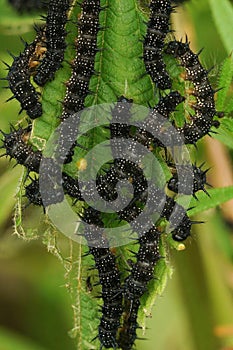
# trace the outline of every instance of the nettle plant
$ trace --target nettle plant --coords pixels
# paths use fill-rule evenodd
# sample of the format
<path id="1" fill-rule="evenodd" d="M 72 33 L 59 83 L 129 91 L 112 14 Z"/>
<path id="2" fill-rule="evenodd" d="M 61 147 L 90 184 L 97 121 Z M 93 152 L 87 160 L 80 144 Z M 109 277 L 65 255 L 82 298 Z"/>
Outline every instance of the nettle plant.
<path id="1" fill-rule="evenodd" d="M 87 0 L 70 2 L 66 0 L 49 0 L 46 16 L 41 25 L 35 28 L 35 39 L 31 44 L 25 43 L 23 51 L 14 57 L 6 79 L 14 96 L 19 102 L 25 117 L 21 121 L 20 126 L 11 126 L 10 132 L 2 130 L 2 141 L 5 154 L 25 167 L 25 173 L 18 190 L 15 217 L 15 231 L 25 239 L 34 238 L 39 232 L 23 229 L 23 218 L 25 201 L 42 207 L 48 226 L 42 237 L 49 249 L 60 258 L 66 269 L 67 285 L 73 299 L 74 323 L 72 335 L 77 341 L 77 349 L 113 348 L 130 349 L 134 346 L 139 328 L 145 328 L 145 321 L 158 295 L 162 293 L 171 270 L 167 256 L 168 246 L 183 251 L 186 239 L 191 240 L 192 225 L 201 223 L 190 219 L 193 215 L 233 198 L 233 188 L 207 189 L 206 166 L 195 161 L 197 143 L 206 135 L 223 135 L 226 143 L 231 142 L 232 132 L 232 122 L 229 116 L 233 109 L 233 100 L 228 96 L 233 74 L 232 57 L 227 57 L 220 68 L 216 86 L 211 85 L 208 69 L 204 68 L 200 60 L 200 53 L 193 53 L 187 36 L 180 42 L 171 29 L 170 18 L 176 7 L 168 0 L 137 1 L 133 0 Z"/>

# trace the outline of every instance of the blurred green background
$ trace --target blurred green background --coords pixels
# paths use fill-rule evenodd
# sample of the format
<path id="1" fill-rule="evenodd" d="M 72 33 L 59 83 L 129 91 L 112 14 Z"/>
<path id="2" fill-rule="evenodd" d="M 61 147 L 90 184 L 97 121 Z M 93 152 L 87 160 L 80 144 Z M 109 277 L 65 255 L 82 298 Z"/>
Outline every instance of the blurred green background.
<path id="1" fill-rule="evenodd" d="M 163 295 L 159 297 L 147 324 L 148 328 L 144 336 L 148 339 L 137 343 L 137 350 L 167 349 L 178 350 L 233 350 L 233 216 L 229 215 L 225 219 L 221 209 L 217 208 L 204 213 L 197 218 L 207 222 L 203 225 L 196 225 L 192 240 L 187 245 L 186 250 L 181 252 L 170 251 L 170 259 L 175 271 Z M 15 202 L 14 196 L 22 171 L 20 167 L 13 168 L 13 164 L 4 158 L 0 158 L 0 201 L 1 205 L 0 216 L 0 350 L 72 350 L 76 347 L 67 332 L 72 328 L 72 315 L 71 300 L 65 287 L 64 269 L 56 257 L 46 251 L 46 248 L 40 240 L 25 242 L 13 235 L 12 214 Z M 221 62 L 231 52 L 226 52 L 213 21 L 208 0 L 192 0 L 190 4 L 177 10 L 178 13 L 174 15 L 174 24 L 178 31 L 178 38 L 185 33 L 189 34 L 197 50 L 203 47 L 202 62 L 208 67 L 215 65 L 213 76 L 217 73 Z M 12 60 L 7 51 L 17 54 L 23 47 L 19 37 L 29 41 L 33 34 L 32 25 L 40 18 L 38 14 L 19 16 L 4 0 L 0 0 L 0 23 L 1 59 L 10 64 Z M 19 119 L 18 113 L 19 109 L 18 101 L 4 102 L 10 95 L 9 90 L 0 89 L 0 128 L 5 131 L 9 130 L 9 123 L 15 124 Z M 24 212 L 25 226 L 33 228 L 42 219 L 43 211 L 37 208 L 29 207 Z M 208 158 L 208 145 L 204 142 L 199 146 L 200 160 Z M 218 160 L 213 164 L 210 158 L 209 165 L 213 167 L 210 172 L 210 181 L 215 178 L 215 170 L 218 166 Z M 5 65 L 0 63 L 0 77 L 6 77 Z M 6 81 L 1 81 L 1 86 L 7 85 Z M 232 154 L 227 151 L 228 156 L 231 160 Z M 233 168 L 230 161 L 228 170 Z"/>

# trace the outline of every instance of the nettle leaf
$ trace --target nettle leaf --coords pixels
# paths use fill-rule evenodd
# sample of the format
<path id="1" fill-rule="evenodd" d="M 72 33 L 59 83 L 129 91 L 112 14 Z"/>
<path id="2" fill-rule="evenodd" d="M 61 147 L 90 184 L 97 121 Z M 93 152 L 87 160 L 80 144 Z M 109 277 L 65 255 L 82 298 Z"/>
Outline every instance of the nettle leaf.
<path id="1" fill-rule="evenodd" d="M 188 215 L 190 216 L 198 214 L 204 211 L 215 207 L 219 205 L 232 199 L 233 197 L 233 186 L 228 186 L 230 187 L 216 188 L 212 189 L 208 189 L 209 196 L 208 196 L 203 192 L 202 191 L 197 194 L 198 202 L 197 201 L 197 200 L 193 198 L 190 203 L 190 208 L 193 208 L 188 211 Z M 177 202 L 182 205 L 186 202 L 185 196 L 184 196 L 177 199 Z"/>
<path id="2" fill-rule="evenodd" d="M 233 119 L 229 117 L 233 110 L 233 100 L 231 92 L 232 83 L 233 75 L 233 64 L 232 55 L 228 56 L 222 64 L 220 71 L 219 76 L 218 88 L 220 89 L 217 93 L 216 105 L 216 109 L 221 112 L 223 111 L 226 116 L 221 119 L 220 127 L 212 129 L 216 132 L 211 135 L 216 139 L 217 139 L 231 149 L 233 148 L 233 141 L 232 143 L 233 135 Z"/>
<path id="3" fill-rule="evenodd" d="M 226 58 L 222 64 L 219 76 L 219 87 L 221 90 L 217 92 L 217 97 L 216 106 L 217 110 L 221 111 L 223 110 L 227 112 L 231 112 L 228 110 L 224 109 L 226 105 L 226 100 L 229 95 L 229 89 L 230 89 L 233 77 L 233 61 L 231 56 L 230 56 Z"/>

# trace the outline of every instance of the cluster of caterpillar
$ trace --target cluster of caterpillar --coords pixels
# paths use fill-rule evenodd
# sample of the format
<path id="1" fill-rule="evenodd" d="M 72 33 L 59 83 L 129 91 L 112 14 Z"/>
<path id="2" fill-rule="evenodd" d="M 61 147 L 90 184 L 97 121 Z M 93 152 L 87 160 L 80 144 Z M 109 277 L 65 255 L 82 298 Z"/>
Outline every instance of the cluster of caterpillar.
<path id="1" fill-rule="evenodd" d="M 166 44 L 166 37 L 170 30 L 170 15 L 173 10 L 172 0 L 151 0 L 149 7 L 150 11 L 146 34 L 143 40 L 143 56 L 146 72 L 150 77 L 156 89 L 162 90 L 159 100 L 154 107 L 148 108 L 148 113 L 144 120 L 136 125 L 130 126 L 133 102 L 131 96 L 120 96 L 111 111 L 111 123 L 106 127 L 110 133 L 110 143 L 113 161 L 108 164 L 108 169 L 98 175 L 94 182 L 98 193 L 108 203 L 115 202 L 120 209 L 115 211 L 116 219 L 119 223 L 126 221 L 134 233 L 138 234 L 136 241 L 138 248 L 123 281 L 119 270 L 117 258 L 110 248 L 110 244 L 104 233 L 105 228 L 103 214 L 85 203 L 84 196 L 93 199 L 93 181 L 86 182 L 83 189 L 78 179 L 72 177 L 61 169 L 61 164 L 71 162 L 77 142 L 72 143 L 69 152 L 65 154 L 67 142 L 76 139 L 80 120 L 76 119 L 67 129 L 66 121 L 85 107 L 85 100 L 89 92 L 90 78 L 95 74 L 95 60 L 98 49 L 97 36 L 101 28 L 99 17 L 102 10 L 100 0 L 84 0 L 81 4 L 81 14 L 77 22 L 78 34 L 75 44 L 76 53 L 71 65 L 72 70 L 70 79 L 66 83 L 66 91 L 60 116 L 61 126 L 55 158 L 44 158 L 42 152 L 34 149 L 29 142 L 31 127 L 15 129 L 11 128 L 10 134 L 2 132 L 5 154 L 27 168 L 30 183 L 25 186 L 25 194 L 30 203 L 44 207 L 61 202 L 66 194 L 76 201 L 83 201 L 83 212 L 78 214 L 84 225 L 84 234 L 88 248 L 88 254 L 93 255 L 94 265 L 98 272 L 101 289 L 102 304 L 98 335 L 101 347 L 128 350 L 132 349 L 137 337 L 138 324 L 137 319 L 141 298 L 148 289 L 148 284 L 154 277 L 154 270 L 161 257 L 159 252 L 161 231 L 157 221 L 152 221 L 152 214 L 159 213 L 159 219 L 168 220 L 173 240 L 180 242 L 189 238 L 193 221 L 189 218 L 185 209 L 181 206 L 162 189 L 146 179 L 140 164 L 141 154 L 136 147 L 138 143 L 151 152 L 158 148 L 165 150 L 175 145 L 193 144 L 211 131 L 211 127 L 220 125 L 214 118 L 217 113 L 215 108 L 214 93 L 208 78 L 208 72 L 202 67 L 197 54 L 193 53 L 188 43 L 174 40 Z M 71 1 L 49 0 L 45 26 L 36 29 L 37 34 L 35 40 L 29 45 L 25 43 L 24 51 L 17 57 L 13 57 L 13 62 L 9 69 L 7 79 L 14 96 L 31 119 L 42 116 L 42 107 L 39 101 L 39 95 L 30 80 L 32 75 L 36 85 L 43 86 L 54 77 L 63 62 L 66 45 L 66 26 Z M 186 100 L 178 91 L 172 89 L 172 81 L 166 69 L 163 59 L 164 54 L 172 55 L 186 71 L 186 78 L 194 85 L 193 94 L 196 98 L 195 111 L 191 123 L 185 122 L 184 127 L 177 127 L 170 123 L 177 106 Z M 193 185 L 191 190 L 179 174 L 186 176 L 186 171 L 191 171 L 184 165 L 176 166 L 167 162 L 172 174 L 166 185 L 169 190 L 195 196 L 199 190 L 206 192 L 206 171 L 194 164 L 191 167 Z M 124 179 L 133 187 L 133 198 L 126 204 L 117 191 L 118 183 Z M 122 139 L 130 141 L 130 146 L 127 150 L 128 160 L 118 155 L 124 152 Z M 30 172 L 38 173 L 37 177 L 31 178 Z M 145 214 L 141 221 L 136 220 L 141 214 Z M 184 1 L 173 1 L 176 4 Z M 178 133 L 173 133 L 173 127 Z"/>
<path id="2" fill-rule="evenodd" d="M 94 256 L 95 266 L 98 270 L 102 291 L 101 295 L 103 300 L 102 314 L 99 329 L 99 338 L 102 345 L 108 348 L 118 346 L 124 339 L 124 343 L 133 343 L 136 338 L 137 323 L 136 318 L 141 296 L 146 287 L 146 283 L 153 277 L 151 273 L 147 277 L 143 277 L 149 269 L 143 270 L 143 266 L 148 263 L 151 271 L 159 259 L 159 255 L 154 259 L 153 251 L 158 249 L 158 241 L 152 247 L 151 253 L 146 257 L 151 259 L 143 261 L 140 252 L 140 263 L 136 261 L 136 264 L 122 286 L 120 280 L 115 258 L 108 247 L 103 249 L 100 243 L 101 248 L 92 245 L 92 241 L 98 242 L 105 239 L 105 246 L 108 243 L 102 234 L 104 226 L 101 217 L 101 213 L 88 207 L 82 215 L 82 220 L 88 223 L 83 234 L 89 247 L 89 253 Z M 134 220 L 141 212 L 141 205 L 144 205 L 147 198 L 147 182 L 140 167 L 131 162 L 124 159 L 115 159 L 114 163 L 104 175 L 100 175 L 97 179 L 97 188 L 100 194 L 116 193 L 115 187 L 119 180 L 125 179 L 131 182 L 134 188 L 134 198 L 126 207 L 116 213 L 120 221 L 125 220 L 131 225 L 133 232 L 139 232 L 140 227 L 135 226 Z M 30 184 L 25 187 L 26 195 L 32 204 L 46 206 L 60 202 L 65 193 L 77 200 L 83 200 L 78 180 L 73 179 L 68 175 L 62 172 L 62 182 L 58 183 L 57 176 L 58 171 L 52 159 L 48 158 L 44 166 L 49 170 L 49 178 L 40 180 L 46 184 L 46 201 L 42 200 L 38 178 L 32 179 Z M 169 219 L 176 204 L 174 200 L 164 195 L 162 189 L 151 187 L 148 202 L 150 210 L 143 224 L 144 229 L 151 224 L 151 216 L 159 206 L 163 207 L 160 217 L 169 220 L 172 227 L 179 219 L 180 225 L 174 229 L 173 236 L 174 240 L 182 241 L 189 236 L 192 223 L 181 206 L 177 207 L 175 217 Z M 10 157 L 26 167 L 28 171 L 39 172 L 42 155 L 41 151 L 34 151 L 31 146 L 27 144 L 29 129 L 13 130 L 8 134 L 4 133 L 3 146 Z M 125 113 L 130 114 L 131 101 L 121 96 L 112 111 L 113 120 L 119 122 Z M 144 233 L 148 240 L 142 237 L 138 241 L 141 252 L 151 246 L 149 238 L 153 230 L 150 229 Z M 118 138 L 123 130 L 122 124 L 111 123 L 110 127 L 112 141 Z M 128 316 L 121 328 L 120 321 L 123 309 Z M 133 303 L 133 313 L 127 307 Z M 117 337 L 119 326 L 121 330 L 119 341 Z M 135 290 L 136 286 L 140 286 L 140 292 Z M 128 129 L 129 139 L 132 132 Z M 131 335 L 127 342 L 127 334 Z M 157 229 L 153 224 L 154 229 L 157 233 Z M 107 197 L 109 201 L 114 198 Z M 120 130 L 115 130 L 117 125 Z M 112 147 L 116 146 L 113 141 Z M 124 305 L 122 302 L 124 296 Z"/>

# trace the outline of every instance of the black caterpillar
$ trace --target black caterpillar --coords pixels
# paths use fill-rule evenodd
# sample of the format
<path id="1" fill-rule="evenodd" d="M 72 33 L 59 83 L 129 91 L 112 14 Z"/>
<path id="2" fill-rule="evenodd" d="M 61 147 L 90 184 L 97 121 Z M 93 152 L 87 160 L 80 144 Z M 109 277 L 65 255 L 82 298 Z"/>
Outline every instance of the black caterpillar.
<path id="1" fill-rule="evenodd" d="M 194 144 L 201 138 L 210 132 L 212 126 L 218 127 L 220 122 L 212 120 L 217 113 L 215 108 L 214 93 L 215 93 L 208 79 L 208 71 L 201 66 L 198 57 L 199 53 L 195 55 L 190 48 L 187 39 L 185 43 L 178 41 L 169 42 L 165 51 L 170 54 L 179 59 L 180 63 L 186 69 L 186 79 L 192 81 L 194 88 L 193 94 L 196 98 L 197 102 L 193 107 L 195 109 L 196 113 L 191 123 L 187 123 L 181 128 L 176 129 L 182 134 L 183 134 L 185 143 L 190 144 Z"/>
<path id="2" fill-rule="evenodd" d="M 25 188 L 25 194 L 30 204 L 41 206 L 45 207 L 52 204 L 56 204 L 63 200 L 64 196 L 62 195 L 66 194 L 77 201 L 83 201 L 82 195 L 77 181 L 65 173 L 63 171 L 62 176 L 62 182 L 60 185 L 60 191 L 54 190 L 54 186 L 52 189 L 50 181 L 48 186 L 46 186 L 44 192 L 47 191 L 47 195 L 45 196 L 46 200 L 43 200 L 40 190 L 40 186 L 39 179 L 31 179 L 31 181 Z M 47 178 L 43 183 L 47 181 Z M 41 179 L 40 177 L 40 181 L 42 181 Z M 57 188 L 57 181 L 56 186 Z M 62 190 L 61 188 L 62 185 Z"/>
<path id="3" fill-rule="evenodd" d="M 39 180 L 38 178 L 32 179 L 34 178 L 30 178 L 31 182 L 27 185 L 25 187 L 25 197 L 27 197 L 29 204 L 33 204 L 39 206 L 43 206 L 43 202 L 41 194 L 39 190 Z"/>
<path id="4" fill-rule="evenodd" d="M 24 129 L 20 128 L 17 130 L 11 126 L 11 132 L 8 134 L 1 131 L 1 132 L 4 137 L 3 142 L 3 146 L 0 147 L 6 150 L 5 155 L 15 159 L 17 163 L 25 166 L 28 171 L 38 172 L 39 170 L 42 155 L 41 151 L 34 151 L 31 146 L 26 143 L 26 141 L 31 130 L 30 127 Z"/>
<path id="5" fill-rule="evenodd" d="M 79 123 L 80 115 L 71 120 L 71 116 L 84 108 L 84 104 L 85 98 L 89 92 L 88 88 L 91 76 L 94 74 L 94 67 L 95 55 L 97 51 L 97 34 L 100 28 L 99 21 L 99 14 L 101 9 L 100 5 L 100 1 L 95 1 L 85 0 L 81 5 L 82 12 L 78 24 L 79 34 L 76 40 L 76 56 L 71 65 L 72 67 L 72 72 L 71 77 L 66 84 L 66 94 L 63 103 L 63 111 L 60 119 L 63 121 L 69 118 L 69 125 L 74 119 L 74 129 L 70 128 L 67 130 L 66 126 L 62 127 L 59 137 L 58 145 L 56 155 L 62 162 L 67 163 L 71 162 L 75 146 L 77 146 L 76 142 L 69 145 L 69 152 L 66 156 L 62 155 L 67 147 L 67 140 L 74 140 L 74 130 L 77 130 Z"/>
<path id="6" fill-rule="evenodd" d="M 160 256 L 159 249 L 160 233 L 152 223 L 151 228 L 146 232 L 144 232 L 143 236 L 138 239 L 139 249 L 135 255 L 136 261 L 132 265 L 130 274 L 126 279 L 124 283 L 124 318 L 122 327 L 120 328 L 118 344 L 121 349 L 128 350 L 132 349 L 132 347 L 137 337 L 136 332 L 139 327 L 137 320 L 137 316 L 140 303 L 140 298 L 146 291 L 148 282 L 154 278 L 154 269 L 161 257 Z M 139 231 L 138 234 L 143 233 L 143 227 L 138 227 Z M 135 232 L 138 229 L 134 227 Z"/>
<path id="7" fill-rule="evenodd" d="M 98 330 L 98 337 L 101 345 L 100 350 L 104 347 L 117 349 L 116 335 L 120 324 L 120 320 L 122 312 L 122 291 L 119 272 L 116 265 L 116 258 L 109 248 L 109 243 L 104 234 L 104 225 L 99 213 L 90 207 L 85 209 L 82 218 L 87 224 L 84 231 L 84 237 L 86 238 L 89 249 L 89 253 L 94 257 L 95 267 L 98 271 L 100 283 L 102 290 L 101 295 L 103 302 L 101 309 L 102 313 Z"/>
<path id="8" fill-rule="evenodd" d="M 46 18 L 46 27 L 45 31 L 46 45 L 46 51 L 41 63 L 37 69 L 34 79 L 35 83 L 41 86 L 45 85 L 49 80 L 53 79 L 56 72 L 60 67 L 64 59 L 64 52 L 66 48 L 65 38 L 67 34 L 65 28 L 68 18 L 68 12 L 70 5 L 70 0 L 50 0 L 48 6 L 48 10 Z"/>
<path id="9" fill-rule="evenodd" d="M 177 106 L 184 101 L 184 97 L 177 91 L 171 91 L 167 96 L 161 97 L 158 103 L 155 107 L 150 109 L 148 115 L 143 122 L 140 123 L 140 127 L 133 136 L 133 138 L 141 143 L 148 148 L 162 147 L 163 148 L 177 144 L 181 144 L 183 142 L 179 137 L 178 133 L 175 135 L 173 130 L 171 130 L 171 123 L 166 124 L 166 121 L 168 121 L 171 115 L 171 113 L 175 112 Z M 147 131 L 150 129 L 151 133 Z"/>
<path id="10" fill-rule="evenodd" d="M 99 20 L 99 16 L 101 9 L 100 0 L 92 1 L 94 0 L 84 0 L 81 5 L 82 11 L 78 24 L 79 34 L 76 40 L 76 56 L 71 65 L 72 67 L 72 72 L 71 77 L 66 84 L 67 88 L 65 97 L 63 103 L 63 112 L 61 118 L 63 120 L 68 118 L 73 113 L 81 111 L 84 107 L 84 102 L 85 98 L 89 92 L 88 88 L 91 76 L 95 73 L 94 68 L 95 57 L 97 50 L 97 34 L 100 28 Z"/>
<path id="11" fill-rule="evenodd" d="M 147 33 L 143 45 L 143 56 L 147 73 L 150 75 L 152 80 L 159 89 L 163 90 L 171 88 L 171 81 L 169 76 L 165 69 L 165 65 L 162 57 L 162 53 L 164 46 L 164 41 L 166 36 L 169 31 L 169 21 L 170 15 L 172 11 L 171 0 L 151 0 L 149 5 L 150 9 L 150 16 L 149 21 L 147 25 Z"/>
<path id="12" fill-rule="evenodd" d="M 17 57 L 13 56 L 13 62 L 11 66 L 7 65 L 9 70 L 6 80 L 8 81 L 10 90 L 12 91 L 13 95 L 8 101 L 15 98 L 20 102 L 21 106 L 21 111 L 25 110 L 30 118 L 34 119 L 42 115 L 42 106 L 39 100 L 39 95 L 30 81 L 31 71 L 30 73 L 29 64 L 30 60 L 35 50 L 37 44 L 41 37 L 41 30 L 37 28 L 37 35 L 34 41 L 30 44 L 24 43 L 25 45 L 24 51 Z"/>
<path id="13" fill-rule="evenodd" d="M 205 170 L 202 170 L 203 163 L 200 167 L 197 167 L 194 163 L 191 170 L 191 167 L 186 165 L 179 165 L 175 168 L 172 169 L 173 175 L 167 183 L 168 189 L 176 193 L 182 193 L 188 195 L 192 194 L 193 195 L 196 200 L 197 198 L 195 193 L 201 190 L 203 191 L 209 196 L 208 192 L 206 191 L 205 186 L 206 184 L 210 186 L 207 182 L 206 175 L 209 169 Z M 186 183 L 185 179 L 188 179 L 189 183 L 191 179 L 187 176 L 187 172 L 189 172 L 192 171 L 192 177 L 191 181 L 192 185 L 192 191 L 190 191 L 189 184 Z M 177 169 L 179 171 L 179 175 L 177 171 Z"/>

